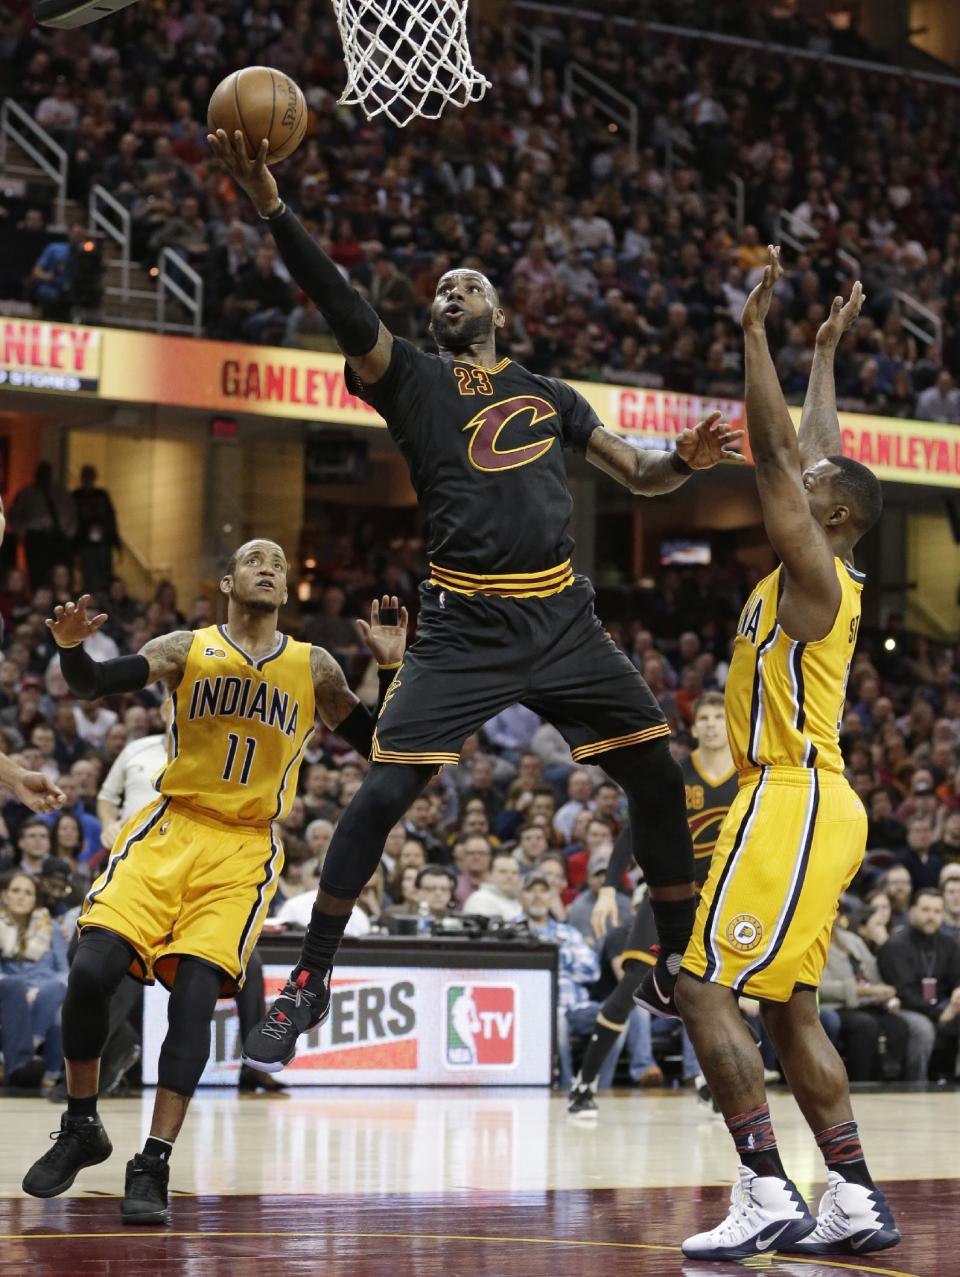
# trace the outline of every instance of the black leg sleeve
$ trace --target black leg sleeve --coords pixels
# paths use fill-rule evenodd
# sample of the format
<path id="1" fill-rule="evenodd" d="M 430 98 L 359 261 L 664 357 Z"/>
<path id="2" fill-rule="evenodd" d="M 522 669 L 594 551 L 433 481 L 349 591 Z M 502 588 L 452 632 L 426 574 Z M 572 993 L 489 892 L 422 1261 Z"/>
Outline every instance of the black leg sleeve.
<path id="1" fill-rule="evenodd" d="M 357 793 L 339 822 L 324 860 L 319 889 L 344 900 L 356 900 L 379 864 L 388 833 L 402 817 L 436 771 L 435 766 L 380 763 L 371 767 Z"/>
<path id="2" fill-rule="evenodd" d="M 338 825 L 324 861 L 319 890 L 348 904 L 356 900 L 379 864 L 387 836 L 428 782 L 435 770 L 433 766 L 394 764 L 374 764 Z M 321 909 L 319 903 L 314 905 L 296 972 L 307 970 L 313 978 L 324 976 L 332 966 L 351 911 L 346 907 L 335 912 Z"/>
<path id="3" fill-rule="evenodd" d="M 622 787 L 628 798 L 635 859 L 642 869 L 648 885 L 655 888 L 693 883 L 695 874 L 693 848 L 685 810 L 685 791 L 681 769 L 672 757 L 666 740 L 659 739 L 647 744 L 612 751 L 600 756 L 596 760 L 608 775 Z"/>
<path id="4" fill-rule="evenodd" d="M 186 957 L 180 960 L 168 1007 L 168 1030 L 161 1049 L 158 1064 L 158 1086 L 189 1098 L 196 1089 L 208 1058 L 210 1049 L 210 1027 L 224 972 L 198 959 Z"/>
<path id="5" fill-rule="evenodd" d="M 134 952 L 124 939 L 107 930 L 98 928 L 85 928 L 81 933 L 69 974 L 67 991 L 62 1010 L 62 1031 L 64 1055 L 67 1060 L 92 1060 L 100 1057 L 110 1032 L 111 1000 L 127 974 Z"/>

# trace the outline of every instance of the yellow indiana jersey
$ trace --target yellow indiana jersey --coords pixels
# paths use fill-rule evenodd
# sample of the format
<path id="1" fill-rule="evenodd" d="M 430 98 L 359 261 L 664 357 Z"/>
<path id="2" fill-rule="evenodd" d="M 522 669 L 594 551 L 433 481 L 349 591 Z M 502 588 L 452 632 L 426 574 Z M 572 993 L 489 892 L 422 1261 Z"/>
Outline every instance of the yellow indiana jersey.
<path id="1" fill-rule="evenodd" d="M 803 643 L 791 639 L 781 628 L 777 615 L 781 575 L 780 567 L 757 584 L 741 613 L 725 694 L 728 735 L 735 764 L 739 772 L 762 766 L 813 767 L 842 772 L 839 732 L 849 672 L 859 625 L 864 575 L 835 557 L 834 563 L 842 594 L 833 629 L 820 641 Z"/>
<path id="2" fill-rule="evenodd" d="M 314 689 L 310 666 L 310 646 L 279 634 L 276 649 L 256 660 L 230 639 L 224 626 L 212 626 L 195 632 L 180 684 L 172 696 L 168 734 L 168 763 L 155 784 L 161 794 L 222 822 L 259 826 L 286 816 L 296 790 L 300 762 L 314 727 Z"/>

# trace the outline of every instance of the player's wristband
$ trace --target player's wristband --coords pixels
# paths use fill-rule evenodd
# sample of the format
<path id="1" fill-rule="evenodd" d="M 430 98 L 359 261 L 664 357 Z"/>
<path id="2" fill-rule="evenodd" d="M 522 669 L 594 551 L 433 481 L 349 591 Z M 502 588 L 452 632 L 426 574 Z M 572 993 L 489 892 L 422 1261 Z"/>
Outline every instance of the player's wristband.
<path id="1" fill-rule="evenodd" d="M 271 213 L 267 214 L 258 212 L 259 217 L 263 220 L 270 222 L 275 220 L 282 216 L 286 211 L 286 205 L 283 200 L 279 200 L 278 208 Z"/>
<path id="2" fill-rule="evenodd" d="M 692 467 L 674 450 L 670 454 L 669 458 L 671 467 L 679 474 L 686 476 L 692 475 L 693 471 Z"/>

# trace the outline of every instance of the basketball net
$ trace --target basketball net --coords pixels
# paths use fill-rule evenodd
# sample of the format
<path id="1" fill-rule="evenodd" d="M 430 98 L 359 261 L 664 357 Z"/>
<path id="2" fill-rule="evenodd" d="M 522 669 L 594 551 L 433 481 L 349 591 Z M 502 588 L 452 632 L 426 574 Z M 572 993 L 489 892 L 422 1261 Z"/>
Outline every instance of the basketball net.
<path id="1" fill-rule="evenodd" d="M 369 120 L 382 114 L 401 127 L 417 117 L 437 119 L 449 101 L 460 108 L 481 99 L 490 84 L 473 66 L 466 30 L 467 0 L 332 0 L 341 36 L 348 79 L 339 104 L 359 106 Z"/>

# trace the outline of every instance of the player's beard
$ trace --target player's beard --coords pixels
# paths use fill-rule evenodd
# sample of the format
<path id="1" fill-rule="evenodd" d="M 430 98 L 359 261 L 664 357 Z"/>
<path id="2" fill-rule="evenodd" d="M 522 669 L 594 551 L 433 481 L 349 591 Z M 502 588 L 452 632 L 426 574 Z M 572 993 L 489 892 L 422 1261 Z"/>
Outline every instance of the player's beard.
<path id="1" fill-rule="evenodd" d="M 462 316 L 456 321 L 447 320 L 441 313 L 433 319 L 433 332 L 439 348 L 458 352 L 466 351 L 479 342 L 490 339 L 492 331 L 490 315 Z"/>
<path id="2" fill-rule="evenodd" d="M 232 598 L 246 611 L 265 615 L 278 612 L 280 606 L 275 602 L 255 595 L 245 598 L 241 598 L 234 593 Z"/>

